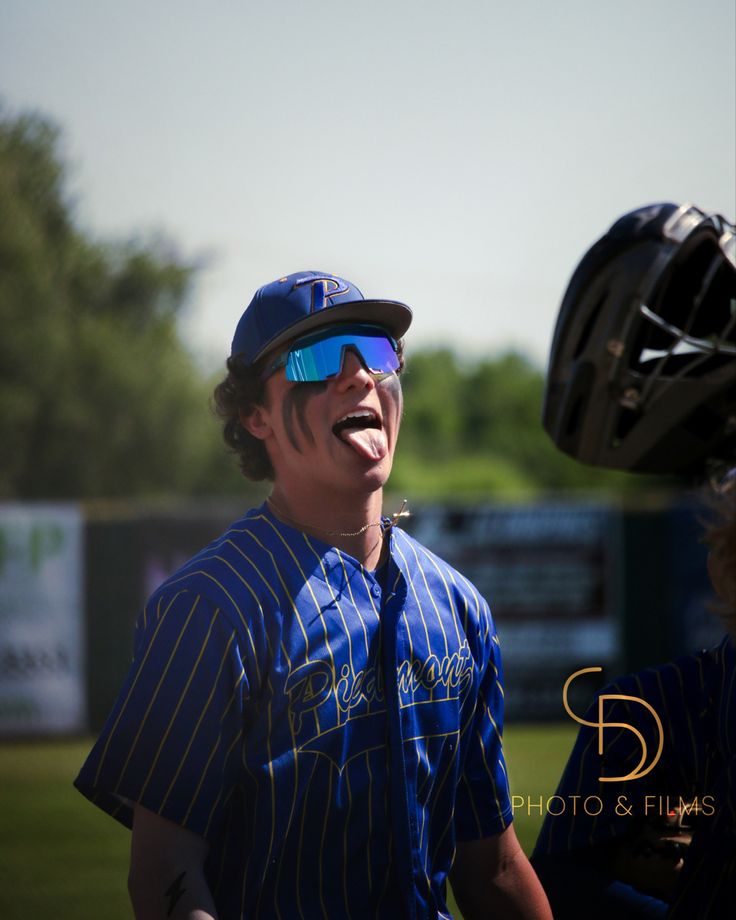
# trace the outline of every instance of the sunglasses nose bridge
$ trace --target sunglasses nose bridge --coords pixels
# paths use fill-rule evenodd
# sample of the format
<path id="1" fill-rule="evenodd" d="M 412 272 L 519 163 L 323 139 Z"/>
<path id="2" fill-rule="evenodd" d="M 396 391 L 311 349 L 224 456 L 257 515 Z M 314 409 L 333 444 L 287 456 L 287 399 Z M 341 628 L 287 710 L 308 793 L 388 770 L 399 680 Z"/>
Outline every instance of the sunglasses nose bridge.
<path id="1" fill-rule="evenodd" d="M 358 345 L 354 343 L 344 345 L 341 350 L 339 372 L 338 370 L 337 378 L 351 377 L 360 372 L 372 377 L 367 365 Z M 350 361 L 351 355 L 354 360 Z"/>

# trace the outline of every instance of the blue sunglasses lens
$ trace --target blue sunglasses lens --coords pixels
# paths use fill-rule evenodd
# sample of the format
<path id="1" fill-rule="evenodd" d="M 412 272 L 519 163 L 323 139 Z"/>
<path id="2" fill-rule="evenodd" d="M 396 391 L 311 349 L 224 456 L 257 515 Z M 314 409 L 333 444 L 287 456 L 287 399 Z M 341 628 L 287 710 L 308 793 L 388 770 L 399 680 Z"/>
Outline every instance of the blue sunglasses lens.
<path id="1" fill-rule="evenodd" d="M 286 379 L 295 382 L 324 381 L 339 374 L 342 367 L 345 351 L 352 348 L 356 351 L 367 370 L 373 374 L 388 374 L 399 369 L 399 361 L 393 342 L 383 330 L 362 328 L 354 331 L 346 330 L 332 330 L 323 337 L 308 338 L 295 342 L 289 351 L 286 363 Z"/>

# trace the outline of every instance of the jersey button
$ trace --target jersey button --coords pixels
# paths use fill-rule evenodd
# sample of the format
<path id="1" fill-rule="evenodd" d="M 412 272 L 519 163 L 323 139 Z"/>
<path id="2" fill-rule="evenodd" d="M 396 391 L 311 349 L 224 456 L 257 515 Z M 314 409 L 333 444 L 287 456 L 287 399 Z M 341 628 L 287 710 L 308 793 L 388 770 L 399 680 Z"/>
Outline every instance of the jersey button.
<path id="1" fill-rule="evenodd" d="M 375 597 L 379 597 L 381 593 L 380 585 L 376 584 L 375 583 L 372 587 L 372 592 Z"/>

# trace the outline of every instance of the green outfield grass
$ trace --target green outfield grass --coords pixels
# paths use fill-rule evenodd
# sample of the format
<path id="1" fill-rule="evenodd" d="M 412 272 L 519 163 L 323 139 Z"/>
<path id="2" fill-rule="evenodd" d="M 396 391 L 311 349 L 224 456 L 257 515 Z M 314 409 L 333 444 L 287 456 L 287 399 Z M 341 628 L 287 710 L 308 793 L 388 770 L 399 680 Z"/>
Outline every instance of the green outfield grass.
<path id="1" fill-rule="evenodd" d="M 548 725 L 508 725 L 503 736 L 512 794 L 538 802 L 541 795 L 544 799 L 553 794 L 577 734 L 577 726 L 571 723 Z M 541 823 L 541 818 L 538 809 L 523 806 L 515 811 L 514 820 L 517 835 L 527 854 L 531 854 Z"/>
<path id="2" fill-rule="evenodd" d="M 128 920 L 131 916 L 126 889 L 129 832 L 91 805 L 70 784 L 91 743 L 67 740 L 32 743 L 0 744 L 0 917 L 4 920 L 51 918 L 55 920 Z M 574 738 L 574 727 L 566 726 L 511 726 L 506 733 L 506 745 L 513 793 L 524 796 L 551 795 Z M 516 830 L 527 852 L 532 848 L 541 819 L 522 808 L 515 814 Z"/>

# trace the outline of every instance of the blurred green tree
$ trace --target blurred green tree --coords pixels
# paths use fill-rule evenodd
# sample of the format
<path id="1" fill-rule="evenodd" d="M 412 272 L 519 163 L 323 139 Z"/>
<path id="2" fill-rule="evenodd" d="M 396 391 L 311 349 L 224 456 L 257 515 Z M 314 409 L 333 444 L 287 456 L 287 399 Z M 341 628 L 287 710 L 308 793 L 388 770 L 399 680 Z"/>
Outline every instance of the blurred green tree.
<path id="1" fill-rule="evenodd" d="M 457 409 L 461 401 L 462 373 L 455 354 L 448 348 L 431 348 L 414 352 L 409 348 L 402 383 L 404 395 L 404 412 L 401 435 L 401 452 L 419 455 L 429 461 L 456 455 L 462 446 L 461 429 L 462 419 Z"/>
<path id="2" fill-rule="evenodd" d="M 222 483 L 231 467 L 217 441 L 217 427 L 207 410 L 209 387 L 179 338 L 175 324 L 190 294 L 196 264 L 179 257 L 170 241 L 160 238 L 105 245 L 90 239 L 75 225 L 72 206 L 65 193 L 66 171 L 60 153 L 60 131 L 38 114 L 5 118 L 0 115 L 0 330 L 0 497 L 61 498 L 188 492 L 203 487 L 204 470 L 216 471 L 215 482 Z"/>
<path id="3" fill-rule="evenodd" d="M 401 442 L 390 487 L 398 493 L 430 495 L 436 498 L 473 498 L 505 494 L 518 496 L 563 489 L 592 491 L 651 487 L 651 481 L 583 466 L 557 450 L 541 425 L 541 408 L 545 374 L 525 356 L 513 350 L 490 357 L 462 361 L 448 348 L 431 348 L 414 353 L 409 349 L 404 379 L 405 407 Z"/>

